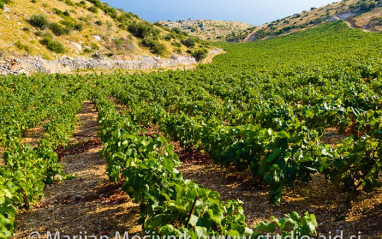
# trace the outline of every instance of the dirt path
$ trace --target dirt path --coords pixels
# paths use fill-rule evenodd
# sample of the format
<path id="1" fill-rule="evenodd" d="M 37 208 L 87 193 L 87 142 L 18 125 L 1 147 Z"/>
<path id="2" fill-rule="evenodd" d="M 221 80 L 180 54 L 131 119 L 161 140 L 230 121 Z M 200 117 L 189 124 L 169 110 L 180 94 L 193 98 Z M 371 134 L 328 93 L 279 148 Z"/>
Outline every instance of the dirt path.
<path id="1" fill-rule="evenodd" d="M 262 25 L 264 26 L 260 26 L 254 29 L 255 30 L 251 32 L 243 41 L 245 43 L 251 42 L 255 36 L 255 33 L 258 32 L 258 31 L 263 29 L 266 28 L 266 25 Z"/>
<path id="2" fill-rule="evenodd" d="M 337 14 L 336 13 L 333 17 L 333 19 L 340 20 L 344 21 L 350 29 L 351 28 L 359 29 L 365 32 L 373 32 L 367 29 L 362 28 L 355 24 L 355 20 L 354 22 L 352 19 L 344 17 L 342 17 Z"/>
<path id="3" fill-rule="evenodd" d="M 41 201 L 33 208 L 29 211 L 20 212 L 18 219 L 18 231 L 13 238 L 28 238 L 28 235 L 33 232 L 39 232 L 42 236 L 42 238 L 46 238 L 46 232 L 61 232 L 61 237 L 66 234 L 71 238 L 85 234 L 89 237 L 93 235 L 98 236 L 103 235 L 110 236 L 114 236 L 117 231 L 122 233 L 127 232 L 131 234 L 139 233 L 141 229 L 137 222 L 139 215 L 139 210 L 138 205 L 133 203 L 128 196 L 121 191 L 121 184 L 110 184 L 105 171 L 106 165 L 104 160 L 99 157 L 99 153 L 102 148 L 102 144 L 96 136 L 98 127 L 97 120 L 97 113 L 94 106 L 91 102 L 87 101 L 83 103 L 83 108 L 82 112 L 78 114 L 80 125 L 76 126 L 74 136 L 71 140 L 72 147 L 66 150 L 61 153 L 61 162 L 64 168 L 65 174 L 76 175 L 75 179 L 64 181 L 48 187 L 44 191 L 45 195 Z"/>
<path id="4" fill-rule="evenodd" d="M 44 125 L 50 121 L 49 117 L 48 119 L 46 119 L 37 126 L 33 128 L 27 130 L 26 134 L 20 142 L 22 144 L 28 144 L 33 148 L 37 147 L 38 145 L 39 140 L 41 139 L 44 133 L 43 128 Z"/>

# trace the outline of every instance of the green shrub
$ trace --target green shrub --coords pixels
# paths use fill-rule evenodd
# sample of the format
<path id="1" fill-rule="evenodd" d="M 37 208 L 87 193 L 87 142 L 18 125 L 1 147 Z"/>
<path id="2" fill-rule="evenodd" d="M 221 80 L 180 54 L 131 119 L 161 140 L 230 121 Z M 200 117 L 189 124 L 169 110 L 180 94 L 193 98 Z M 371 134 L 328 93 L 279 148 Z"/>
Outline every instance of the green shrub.
<path id="1" fill-rule="evenodd" d="M 135 36 L 143 39 L 147 37 L 155 37 L 159 35 L 159 31 L 156 29 L 151 25 L 147 23 L 134 23 L 129 25 L 128 30 L 131 33 Z"/>
<path id="2" fill-rule="evenodd" d="M 103 3 L 98 0 L 89 0 L 87 1 L 93 3 L 95 7 L 100 8 L 104 5 L 101 4 Z"/>
<path id="3" fill-rule="evenodd" d="M 182 34 L 182 33 L 181 29 L 177 28 L 173 28 L 172 31 L 177 34 Z"/>
<path id="4" fill-rule="evenodd" d="M 91 45 L 91 49 L 95 50 L 99 50 L 100 48 L 96 43 L 92 43 Z"/>
<path id="5" fill-rule="evenodd" d="M 116 9 L 111 7 L 108 7 L 104 9 L 105 14 L 109 15 L 111 18 L 116 19 L 118 16 L 117 10 Z"/>
<path id="6" fill-rule="evenodd" d="M 63 26 L 57 23 L 52 23 L 50 26 L 51 31 L 57 36 L 62 36 L 60 35 L 68 34 L 69 32 L 69 30 L 64 28 Z"/>
<path id="7" fill-rule="evenodd" d="M 204 48 L 196 50 L 192 53 L 192 55 L 198 62 L 199 62 L 206 58 L 208 55 L 208 51 Z"/>
<path id="8" fill-rule="evenodd" d="M 176 48 L 175 51 L 176 53 L 181 54 L 182 54 L 182 49 L 180 48 Z"/>
<path id="9" fill-rule="evenodd" d="M 155 54 L 160 55 L 164 55 L 167 49 L 166 49 L 165 45 L 162 44 L 158 41 L 154 39 L 150 38 L 145 38 L 142 42 L 143 45 L 149 48 L 152 53 Z"/>
<path id="10" fill-rule="evenodd" d="M 101 26 L 103 25 L 103 22 L 100 20 L 99 20 L 95 22 L 96 25 Z"/>
<path id="11" fill-rule="evenodd" d="M 170 44 L 172 45 L 179 48 L 181 47 L 181 43 L 177 42 L 174 42 Z"/>
<path id="12" fill-rule="evenodd" d="M 19 41 L 15 43 L 15 45 L 18 49 L 28 51 L 26 52 L 30 51 L 30 48 L 26 45 L 23 44 Z"/>
<path id="13" fill-rule="evenodd" d="M 85 53 L 93 53 L 94 51 L 94 50 L 90 48 L 86 48 L 82 51 Z"/>
<path id="14" fill-rule="evenodd" d="M 78 31 L 82 31 L 84 27 L 85 26 L 81 23 L 77 23 L 76 25 L 75 23 L 74 29 Z"/>
<path id="15" fill-rule="evenodd" d="M 34 33 L 35 35 L 41 37 L 39 36 L 43 36 L 43 32 L 41 31 L 37 31 Z"/>
<path id="16" fill-rule="evenodd" d="M 64 13 L 60 10 L 56 8 L 53 8 L 54 13 L 60 16 L 64 15 L 62 14 Z"/>
<path id="17" fill-rule="evenodd" d="M 126 25 L 124 24 L 119 24 L 118 27 L 123 30 L 127 30 L 128 29 Z"/>
<path id="18" fill-rule="evenodd" d="M 170 41 L 172 39 L 172 35 L 171 34 L 167 34 L 164 38 L 166 41 Z"/>
<path id="19" fill-rule="evenodd" d="M 67 10 L 63 12 L 63 15 L 69 17 L 70 15 L 69 10 L 68 12 Z"/>
<path id="20" fill-rule="evenodd" d="M 88 11 L 95 13 L 98 13 L 98 9 L 96 7 L 92 6 L 88 8 Z"/>
<path id="21" fill-rule="evenodd" d="M 50 50 L 57 53 L 64 53 L 65 51 L 65 50 L 64 46 L 60 43 L 54 40 L 51 36 L 47 35 L 44 39 L 40 41 L 41 44 L 45 46 Z"/>
<path id="22" fill-rule="evenodd" d="M 197 42 L 198 42 L 198 39 L 194 37 L 190 37 L 186 39 L 182 39 L 181 42 L 184 45 L 189 48 L 193 48 L 195 47 Z"/>
<path id="23" fill-rule="evenodd" d="M 32 15 L 32 16 L 29 21 L 32 26 L 40 28 L 40 29 L 49 28 L 50 23 L 49 22 L 45 15 L 41 14 L 36 14 L 38 15 Z"/>
<path id="24" fill-rule="evenodd" d="M 0 9 L 4 9 L 5 5 L 3 4 L 7 4 L 12 2 L 12 0 L 0 0 Z"/>
<path id="25" fill-rule="evenodd" d="M 61 20 L 60 23 L 61 24 L 65 26 L 70 30 L 75 28 L 76 22 L 74 19 L 66 18 L 68 19 Z"/>
<path id="26" fill-rule="evenodd" d="M 70 0 L 65 0 L 65 3 L 70 6 L 74 6 L 74 3 Z"/>
<path id="27" fill-rule="evenodd" d="M 132 19 L 133 19 L 133 14 L 129 12 L 127 13 L 123 13 L 119 15 L 116 19 L 118 22 L 123 23 L 127 22 Z"/>

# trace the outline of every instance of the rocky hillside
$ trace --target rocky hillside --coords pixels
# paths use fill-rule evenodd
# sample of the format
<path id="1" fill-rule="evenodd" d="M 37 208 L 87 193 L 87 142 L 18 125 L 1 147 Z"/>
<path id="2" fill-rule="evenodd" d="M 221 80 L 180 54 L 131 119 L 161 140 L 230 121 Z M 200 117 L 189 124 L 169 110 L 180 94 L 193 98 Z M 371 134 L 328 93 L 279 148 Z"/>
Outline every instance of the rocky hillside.
<path id="1" fill-rule="evenodd" d="M 299 31 L 306 30 L 306 29 L 332 21 L 340 20 L 344 20 L 350 27 L 362 29 L 366 31 L 382 31 L 382 1 L 378 0 L 346 0 L 344 1 L 337 2 L 318 8 L 313 8 L 309 11 L 304 11 L 301 13 L 271 22 L 255 29 L 252 33 L 248 35 L 244 41 L 252 41 L 286 35 Z"/>
<path id="2" fill-rule="evenodd" d="M 171 29 L 177 29 L 188 32 L 191 35 L 197 37 L 201 39 L 213 41 L 241 41 L 250 33 L 256 28 L 249 24 L 239 22 L 229 21 L 203 20 L 193 20 L 189 19 L 187 20 L 180 20 L 175 22 L 169 21 L 159 21 L 158 24 Z"/>
<path id="3" fill-rule="evenodd" d="M 205 43 L 190 37 L 186 34 L 172 30 L 166 30 L 143 20 L 134 14 L 110 7 L 110 6 L 97 0 L 0 0 L 0 57 L 7 58 L 25 55 L 39 55 L 46 59 L 57 59 L 64 55 L 72 57 L 87 57 L 95 55 L 102 56 L 122 56 L 128 60 L 133 60 L 136 55 L 144 55 L 151 56 L 155 55 L 170 56 L 173 52 L 182 55 L 189 55 L 198 54 L 205 51 Z"/>

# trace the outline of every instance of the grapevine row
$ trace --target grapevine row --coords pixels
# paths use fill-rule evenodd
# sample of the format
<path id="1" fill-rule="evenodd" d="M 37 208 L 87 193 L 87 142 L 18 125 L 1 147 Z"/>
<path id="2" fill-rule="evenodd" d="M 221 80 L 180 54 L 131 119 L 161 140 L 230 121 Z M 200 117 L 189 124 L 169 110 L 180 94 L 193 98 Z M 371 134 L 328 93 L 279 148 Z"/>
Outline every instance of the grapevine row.
<path id="1" fill-rule="evenodd" d="M 99 111 L 99 132 L 104 145 L 103 153 L 107 162 L 107 171 L 111 181 L 116 182 L 121 179 L 125 180 L 122 189 L 136 202 L 140 204 L 141 222 L 145 231 L 151 231 L 163 235 L 187 235 L 193 238 L 205 238 L 212 235 L 237 236 L 253 236 L 253 238 L 266 238 L 261 236 L 267 233 L 281 234 L 285 236 L 296 232 L 302 235 L 310 235 L 315 233 L 316 221 L 314 216 L 307 213 L 303 216 L 293 213 L 286 216 L 284 225 L 278 224 L 276 219 L 271 222 L 265 222 L 258 225 L 253 229 L 248 228 L 245 222 L 245 217 L 240 201 L 233 200 L 221 201 L 217 192 L 209 190 L 189 180 L 185 180 L 176 168 L 181 164 L 173 150 L 173 146 L 168 144 L 166 139 L 161 135 L 145 136 L 143 129 L 133 123 L 128 116 L 119 114 L 112 102 L 106 98 L 105 94 L 93 93 L 93 99 Z"/>

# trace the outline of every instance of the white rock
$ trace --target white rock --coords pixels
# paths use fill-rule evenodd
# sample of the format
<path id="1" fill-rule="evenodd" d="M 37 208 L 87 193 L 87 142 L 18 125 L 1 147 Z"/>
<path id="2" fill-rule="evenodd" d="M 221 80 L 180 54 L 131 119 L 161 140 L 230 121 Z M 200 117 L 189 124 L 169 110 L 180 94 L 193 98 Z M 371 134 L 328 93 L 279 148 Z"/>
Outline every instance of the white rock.
<path id="1" fill-rule="evenodd" d="M 75 42 L 72 42 L 70 43 L 76 47 L 78 51 L 82 51 L 82 47 L 81 44 L 79 44 Z"/>
<path id="2" fill-rule="evenodd" d="M 94 37 L 96 41 L 102 41 L 102 38 L 101 37 L 97 35 L 93 35 L 93 37 Z"/>
<path id="3" fill-rule="evenodd" d="M 10 12 L 11 12 L 11 9 L 10 8 L 5 5 L 7 4 L 4 4 L 4 11 L 5 13 Z"/>

